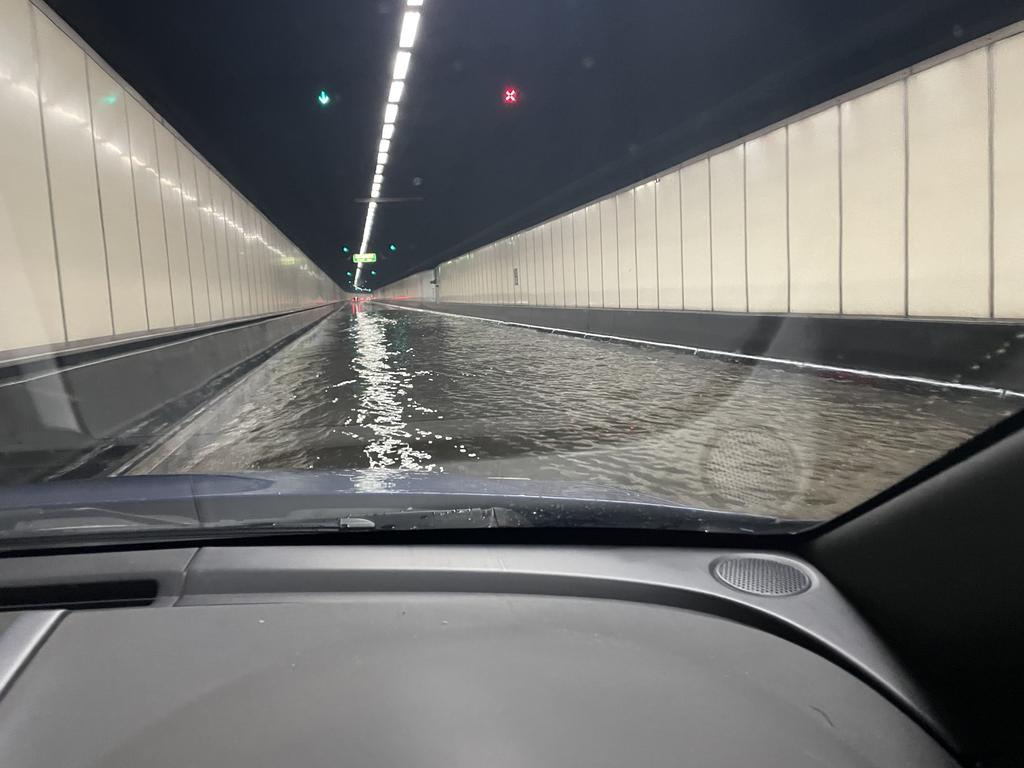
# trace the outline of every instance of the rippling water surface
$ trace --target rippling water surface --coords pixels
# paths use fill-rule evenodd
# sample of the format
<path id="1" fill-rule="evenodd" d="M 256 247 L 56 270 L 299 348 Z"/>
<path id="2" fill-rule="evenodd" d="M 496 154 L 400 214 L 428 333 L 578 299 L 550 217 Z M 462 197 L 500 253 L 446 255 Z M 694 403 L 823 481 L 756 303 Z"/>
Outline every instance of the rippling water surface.
<path id="1" fill-rule="evenodd" d="M 465 318 L 399 310 L 378 310 L 356 314 L 337 312 L 240 383 L 156 452 L 140 469 L 157 472 L 210 472 L 249 469 L 351 469 L 384 468 L 549 480 L 584 480 L 642 492 L 685 504 L 811 519 L 830 517 L 859 503 L 1016 409 L 1019 401 L 990 395 L 877 385 L 859 380 L 827 378 L 791 370 L 697 357 L 683 351 L 559 335 Z"/>

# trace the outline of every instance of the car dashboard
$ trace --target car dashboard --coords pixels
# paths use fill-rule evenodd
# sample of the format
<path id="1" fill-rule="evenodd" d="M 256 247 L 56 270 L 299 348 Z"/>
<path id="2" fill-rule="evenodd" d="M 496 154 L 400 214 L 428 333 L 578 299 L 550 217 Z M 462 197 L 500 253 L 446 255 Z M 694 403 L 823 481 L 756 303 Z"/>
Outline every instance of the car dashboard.
<path id="1" fill-rule="evenodd" d="M 715 548 L 577 546 L 373 545 L 319 546 L 314 544 L 151 548 L 13 557 L 0 560 L 5 612 L 0 614 L 0 750 L 5 768 L 172 766 L 604 766 L 642 765 L 765 766 L 957 766 L 939 720 L 893 655 L 821 572 L 794 554 Z"/>

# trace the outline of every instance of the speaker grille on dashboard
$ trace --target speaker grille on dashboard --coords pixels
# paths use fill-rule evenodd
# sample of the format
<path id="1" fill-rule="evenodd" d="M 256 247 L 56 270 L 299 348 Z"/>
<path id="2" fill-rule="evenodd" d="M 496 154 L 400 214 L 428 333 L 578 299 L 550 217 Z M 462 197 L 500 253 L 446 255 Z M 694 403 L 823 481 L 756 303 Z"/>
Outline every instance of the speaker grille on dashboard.
<path id="1" fill-rule="evenodd" d="M 722 583 L 736 590 L 755 595 L 777 597 L 799 594 L 809 589 L 811 585 L 811 579 L 804 569 L 783 560 L 765 557 L 740 556 L 718 558 L 712 565 L 712 574 Z"/>

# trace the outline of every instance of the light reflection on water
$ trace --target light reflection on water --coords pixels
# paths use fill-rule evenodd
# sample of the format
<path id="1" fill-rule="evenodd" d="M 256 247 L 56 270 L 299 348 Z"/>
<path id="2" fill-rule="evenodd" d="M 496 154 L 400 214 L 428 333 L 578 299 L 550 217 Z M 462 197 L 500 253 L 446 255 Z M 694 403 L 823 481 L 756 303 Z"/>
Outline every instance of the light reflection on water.
<path id="1" fill-rule="evenodd" d="M 824 518 L 851 508 L 1018 408 L 1019 402 L 982 394 L 900 388 L 700 357 L 681 351 L 565 336 L 453 317 L 391 310 L 360 313 L 337 312 L 269 361 L 167 443 L 138 470 L 149 472 L 218 472 L 251 469 L 370 469 L 365 490 L 380 490 L 388 485 L 387 472 L 397 470 L 552 481 L 582 481 L 643 493 L 689 505 L 806 518 Z"/>
<path id="2" fill-rule="evenodd" d="M 407 409 L 427 413 L 433 410 L 416 405 L 413 396 L 415 374 L 402 366 L 400 352 L 389 348 L 383 327 L 396 321 L 382 314 L 361 312 L 353 316 L 352 331 L 356 341 L 353 367 L 362 385 L 357 391 L 358 407 L 354 423 L 368 429 L 371 435 L 364 449 L 370 468 L 391 468 L 429 471 L 437 468 L 430 453 L 413 447 L 406 414 Z M 432 433 L 417 430 L 419 438 Z"/>

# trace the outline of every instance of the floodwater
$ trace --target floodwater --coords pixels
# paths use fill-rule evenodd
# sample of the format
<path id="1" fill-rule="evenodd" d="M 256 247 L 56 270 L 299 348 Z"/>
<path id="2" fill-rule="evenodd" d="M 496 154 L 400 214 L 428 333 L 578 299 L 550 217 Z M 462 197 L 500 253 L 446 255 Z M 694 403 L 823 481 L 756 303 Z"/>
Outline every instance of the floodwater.
<path id="1" fill-rule="evenodd" d="M 379 309 L 358 313 L 338 311 L 238 383 L 144 459 L 134 470 L 163 473 L 282 469 L 391 469 L 551 481 L 578 480 L 636 491 L 683 504 L 812 520 L 832 517 L 865 500 L 1020 407 L 1020 400 L 988 394 L 817 375 L 800 370 L 697 356 L 682 350 L 585 338 L 433 313 Z"/>

